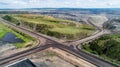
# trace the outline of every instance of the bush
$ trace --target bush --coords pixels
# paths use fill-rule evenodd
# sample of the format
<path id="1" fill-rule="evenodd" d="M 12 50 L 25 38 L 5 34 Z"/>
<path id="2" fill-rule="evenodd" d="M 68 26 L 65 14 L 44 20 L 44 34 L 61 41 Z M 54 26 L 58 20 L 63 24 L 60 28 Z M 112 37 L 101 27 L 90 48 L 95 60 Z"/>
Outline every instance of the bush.
<path id="1" fill-rule="evenodd" d="M 120 43 L 119 38 L 120 40 L 119 35 L 113 34 L 109 35 L 105 35 L 100 37 L 100 38 L 93 41 L 89 43 L 89 46 L 84 46 L 83 50 L 84 49 L 88 50 L 86 49 L 90 48 L 90 50 L 94 51 L 91 53 L 94 53 L 100 55 L 104 55 L 110 58 L 118 60 L 120 59 Z M 118 36 L 118 37 L 117 38 L 117 36 Z"/>
<path id="2" fill-rule="evenodd" d="M 17 20 L 11 16 L 7 15 L 3 16 L 2 18 L 13 23 L 17 24 L 18 25 L 19 24 L 18 20 Z"/>

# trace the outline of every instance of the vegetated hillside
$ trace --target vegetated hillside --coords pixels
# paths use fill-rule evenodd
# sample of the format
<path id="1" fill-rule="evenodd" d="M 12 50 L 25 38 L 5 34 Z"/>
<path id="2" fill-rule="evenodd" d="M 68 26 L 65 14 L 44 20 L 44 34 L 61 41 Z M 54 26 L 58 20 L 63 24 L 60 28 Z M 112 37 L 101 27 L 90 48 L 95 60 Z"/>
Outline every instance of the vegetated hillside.
<path id="1" fill-rule="evenodd" d="M 118 34 L 112 34 L 101 36 L 100 38 L 93 41 L 88 44 L 84 45 L 83 48 L 88 51 L 94 54 L 96 54 L 112 62 L 116 63 L 120 65 L 120 33 L 116 33 Z"/>
<path id="2" fill-rule="evenodd" d="M 38 15 L 32 14 L 22 14 L 20 15 L 13 15 L 7 16 L 9 15 L 4 16 L 3 18 L 13 23 L 17 23 L 15 24 L 17 25 L 28 28 L 29 29 L 42 33 L 47 35 L 52 36 L 59 38 L 66 39 L 76 39 L 83 38 L 92 34 L 95 30 L 96 29 L 92 26 L 86 24 L 82 24 L 72 21 L 63 19 L 59 19 L 49 16 Z"/>
<path id="3" fill-rule="evenodd" d="M 35 40 L 34 39 L 27 35 L 23 33 L 17 31 L 9 28 L 2 24 L 0 24 L 0 40 L 8 33 L 10 32 L 16 35 L 18 39 L 19 37 L 21 39 L 25 42 L 21 43 L 13 43 L 16 47 L 21 48 L 23 48 L 31 44 L 33 44 L 31 43 Z"/>
<path id="4" fill-rule="evenodd" d="M 116 18 L 112 19 L 104 23 L 104 25 L 103 25 L 105 29 L 108 29 L 112 31 L 116 32 L 120 31 L 120 19 L 119 18 Z"/>

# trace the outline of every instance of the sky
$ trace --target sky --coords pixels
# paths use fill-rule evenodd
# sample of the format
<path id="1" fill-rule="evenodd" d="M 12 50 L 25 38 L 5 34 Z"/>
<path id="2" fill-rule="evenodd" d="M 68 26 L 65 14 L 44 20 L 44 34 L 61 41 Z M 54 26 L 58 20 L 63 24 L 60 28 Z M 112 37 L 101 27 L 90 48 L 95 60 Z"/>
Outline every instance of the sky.
<path id="1" fill-rule="evenodd" d="M 120 0 L 0 0 L 0 8 L 120 8 Z"/>

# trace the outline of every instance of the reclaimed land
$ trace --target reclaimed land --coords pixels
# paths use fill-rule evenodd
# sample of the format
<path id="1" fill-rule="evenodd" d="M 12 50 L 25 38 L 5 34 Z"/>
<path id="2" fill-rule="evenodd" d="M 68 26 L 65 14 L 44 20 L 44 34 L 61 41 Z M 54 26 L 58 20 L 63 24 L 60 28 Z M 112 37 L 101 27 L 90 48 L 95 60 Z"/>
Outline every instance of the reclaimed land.
<path id="1" fill-rule="evenodd" d="M 40 33 L 41 33 L 51 36 L 62 39 L 70 40 L 77 39 L 81 39 L 91 35 L 94 31 L 95 33 L 95 28 L 93 26 L 86 24 L 81 24 L 74 21 L 64 19 L 60 19 L 49 16 L 38 15 L 32 14 L 19 14 L 14 15 L 7 15 L 2 18 L 5 19 L 11 22 L 16 24 L 17 25 L 25 27 L 28 29 L 34 30 Z"/>

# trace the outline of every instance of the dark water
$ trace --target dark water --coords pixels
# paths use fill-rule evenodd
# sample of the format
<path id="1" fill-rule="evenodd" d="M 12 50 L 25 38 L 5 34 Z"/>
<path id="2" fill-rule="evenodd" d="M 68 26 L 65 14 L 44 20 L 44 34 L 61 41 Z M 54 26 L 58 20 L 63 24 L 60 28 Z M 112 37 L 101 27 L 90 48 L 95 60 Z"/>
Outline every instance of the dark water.
<path id="1" fill-rule="evenodd" d="M 25 42 L 21 39 L 16 37 L 16 35 L 12 33 L 7 33 L 2 39 L 3 42 L 12 43 L 20 43 Z"/>

